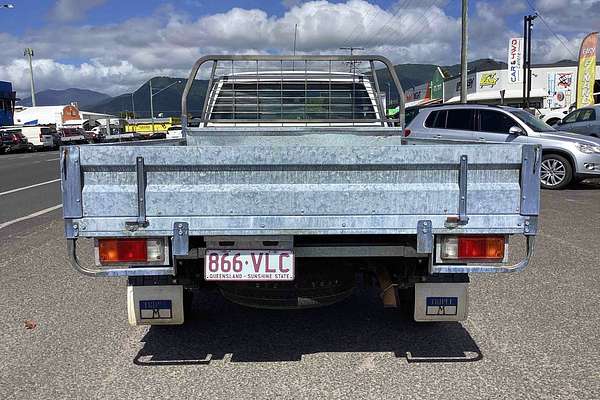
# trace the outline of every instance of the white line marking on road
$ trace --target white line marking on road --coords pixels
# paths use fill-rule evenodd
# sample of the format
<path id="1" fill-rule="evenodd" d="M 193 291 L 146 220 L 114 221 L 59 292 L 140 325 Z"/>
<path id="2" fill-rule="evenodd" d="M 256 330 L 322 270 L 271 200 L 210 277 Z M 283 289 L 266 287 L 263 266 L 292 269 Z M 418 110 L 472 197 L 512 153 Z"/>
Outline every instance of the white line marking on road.
<path id="1" fill-rule="evenodd" d="M 61 204 L 41 210 L 23 217 L 18 218 L 10 221 L 5 222 L 0 224 L 0 230 L 16 223 L 34 218 L 42 215 L 56 210 L 62 208 L 62 204 Z"/>
<path id="2" fill-rule="evenodd" d="M 53 161 L 60 160 L 60 157 L 56 158 L 55 158 L 44 160 L 45 161 Z"/>
<path id="3" fill-rule="evenodd" d="M 60 179 L 56 179 L 52 180 L 35 184 L 24 187 L 18 188 L 3 192 L 0 192 L 0 196 L 2 196 L 28 189 L 36 187 L 53 183 L 60 181 Z"/>

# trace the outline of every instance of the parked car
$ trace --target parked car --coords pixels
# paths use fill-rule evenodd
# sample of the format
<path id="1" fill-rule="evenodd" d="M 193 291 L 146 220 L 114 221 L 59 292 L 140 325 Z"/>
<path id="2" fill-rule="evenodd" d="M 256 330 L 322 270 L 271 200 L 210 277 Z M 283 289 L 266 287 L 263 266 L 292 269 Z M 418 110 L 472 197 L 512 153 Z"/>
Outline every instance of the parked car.
<path id="1" fill-rule="evenodd" d="M 181 125 L 173 125 L 167 129 L 166 138 L 169 139 L 177 139 L 182 138 L 182 129 Z"/>
<path id="2" fill-rule="evenodd" d="M 466 105 L 448 105 L 432 107 L 423 109 L 408 126 L 406 133 L 412 140 L 423 139 L 447 142 L 507 143 L 529 143 L 542 145 L 543 153 L 541 180 L 542 187 L 548 189 L 563 189 L 572 182 L 595 177 L 600 179 L 600 139 L 557 130 L 522 109 L 499 106 L 470 104 Z"/>
<path id="3" fill-rule="evenodd" d="M 6 129 L 1 131 L 2 139 L 3 149 L 5 153 L 11 152 L 28 151 L 33 151 L 34 147 L 21 132 L 21 128 L 15 128 L 11 129 Z"/>
<path id="4" fill-rule="evenodd" d="M 559 108 L 553 109 L 542 109 L 538 110 L 540 113 L 539 118 L 544 122 L 549 125 L 553 126 L 562 119 L 570 112 L 576 109 L 575 104 L 573 104 L 568 107 Z"/>
<path id="5" fill-rule="evenodd" d="M 51 128 L 46 126 L 20 126 L 21 132 L 34 147 L 34 149 L 39 150 L 52 149 L 59 145 L 59 143 L 55 142 L 55 138 L 52 134 Z"/>
<path id="6" fill-rule="evenodd" d="M 60 136 L 61 144 L 80 143 L 88 143 L 92 142 L 91 136 L 87 135 L 85 130 L 80 127 L 64 127 L 60 129 Z"/>
<path id="7" fill-rule="evenodd" d="M 556 127 L 562 130 L 595 137 L 600 137 L 600 105 L 596 105 L 592 106 L 586 107 L 573 111 L 556 124 Z"/>

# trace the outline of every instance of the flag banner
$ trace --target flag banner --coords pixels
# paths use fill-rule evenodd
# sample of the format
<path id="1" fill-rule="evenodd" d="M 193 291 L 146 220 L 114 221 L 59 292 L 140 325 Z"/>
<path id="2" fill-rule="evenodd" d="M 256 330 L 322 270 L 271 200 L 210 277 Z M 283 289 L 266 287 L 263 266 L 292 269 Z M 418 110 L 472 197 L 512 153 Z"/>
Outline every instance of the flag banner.
<path id="1" fill-rule="evenodd" d="M 597 45 L 597 36 L 598 32 L 592 32 L 586 36 L 582 42 L 579 54 L 577 85 L 577 109 L 594 103 L 593 91 L 594 87 L 595 79 Z"/>

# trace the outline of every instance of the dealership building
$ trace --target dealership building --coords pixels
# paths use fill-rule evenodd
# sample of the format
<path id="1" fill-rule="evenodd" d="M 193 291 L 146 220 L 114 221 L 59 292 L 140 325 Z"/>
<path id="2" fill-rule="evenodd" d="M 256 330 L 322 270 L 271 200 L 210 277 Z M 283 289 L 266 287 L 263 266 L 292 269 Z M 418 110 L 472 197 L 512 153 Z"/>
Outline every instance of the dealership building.
<path id="1" fill-rule="evenodd" d="M 544 65 L 533 65 L 531 69 L 531 81 L 530 106 L 539 109 L 555 109 L 567 107 L 576 102 L 577 62 L 561 62 L 560 64 Z M 522 107 L 523 101 L 523 82 L 511 82 L 508 69 L 495 69 L 472 72 L 467 75 L 467 101 L 472 103 L 495 104 L 501 104 L 518 107 Z M 406 90 L 406 106 L 411 107 L 442 103 L 459 103 L 460 97 L 461 77 L 445 77 L 439 67 L 434 73 L 431 82 Z M 600 103 L 600 65 L 596 65 L 596 80 L 594 85 L 595 103 Z"/>

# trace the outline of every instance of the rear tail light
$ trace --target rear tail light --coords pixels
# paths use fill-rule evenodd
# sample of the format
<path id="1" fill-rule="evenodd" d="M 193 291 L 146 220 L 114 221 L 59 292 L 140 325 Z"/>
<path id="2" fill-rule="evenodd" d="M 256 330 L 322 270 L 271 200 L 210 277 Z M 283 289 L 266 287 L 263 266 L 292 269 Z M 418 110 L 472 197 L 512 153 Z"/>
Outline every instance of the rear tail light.
<path id="1" fill-rule="evenodd" d="M 411 133 L 411 130 L 407 128 L 405 128 L 403 133 L 404 137 L 408 137 Z"/>
<path id="2" fill-rule="evenodd" d="M 135 238 L 112 238 L 110 239 L 97 239 L 95 244 L 96 262 L 97 265 L 109 265 L 152 264 L 163 265 L 165 262 L 165 241 L 161 238 L 157 239 Z"/>
<path id="3" fill-rule="evenodd" d="M 475 260 L 491 262 L 498 262 L 503 260 L 505 255 L 505 247 L 506 239 L 504 235 L 465 235 L 463 236 L 443 236 L 441 241 L 440 256 L 441 260 L 465 260 L 463 261 Z"/>

